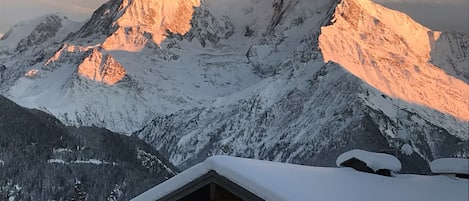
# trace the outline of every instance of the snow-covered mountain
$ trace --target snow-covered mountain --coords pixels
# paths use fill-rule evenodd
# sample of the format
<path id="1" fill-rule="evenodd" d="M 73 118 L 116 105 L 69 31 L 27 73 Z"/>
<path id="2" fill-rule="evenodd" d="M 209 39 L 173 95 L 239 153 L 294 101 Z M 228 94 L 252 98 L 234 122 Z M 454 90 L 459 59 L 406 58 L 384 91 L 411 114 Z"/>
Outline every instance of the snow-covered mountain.
<path id="1" fill-rule="evenodd" d="M 154 27 L 142 27 L 138 24 L 145 23 L 150 24 L 168 22 L 166 17 L 161 17 L 161 22 L 145 22 L 150 14 L 160 16 L 159 9 L 174 6 L 172 1 L 144 1 L 112 1 L 99 8 L 90 20 L 76 32 L 69 35 L 64 43 L 53 46 L 53 51 L 47 51 L 44 60 L 30 65 L 22 65 L 23 61 L 13 63 L 11 57 L 23 58 L 24 54 L 16 53 L 12 56 L 8 55 L 4 62 L 7 70 L 5 74 L 24 74 L 22 78 L 8 76 L 4 82 L 12 83 L 4 86 L 5 94 L 24 106 L 42 108 L 53 114 L 66 123 L 72 125 L 94 125 L 108 128 L 115 131 L 127 133 L 140 129 L 158 114 L 170 114 L 181 109 L 188 109 L 211 102 L 217 97 L 224 96 L 248 87 L 261 79 L 254 74 L 245 56 L 246 50 L 238 50 L 243 47 L 232 38 L 230 44 L 216 44 L 217 37 L 231 37 L 233 27 L 222 19 L 217 19 L 202 9 L 196 11 L 195 15 L 200 15 L 200 26 L 204 26 L 210 21 L 212 27 L 201 32 L 193 31 L 185 35 L 188 40 L 180 40 L 176 35 L 160 44 L 155 37 L 162 37 L 168 27 L 161 30 Z M 141 7 L 141 3 L 150 10 L 142 13 L 135 13 L 133 7 Z M 137 31 L 122 39 L 118 38 L 121 32 L 135 30 Z M 128 18 L 135 18 L 135 25 L 118 25 L 128 23 Z M 202 47 L 205 41 L 218 47 Z M 186 25 L 188 27 L 191 19 L 182 19 Z M 15 43 L 7 37 L 6 36 L 5 43 Z M 174 11 L 174 16 L 181 16 L 177 13 L 186 11 Z M 241 47 L 231 47 L 232 43 Z M 174 23 L 180 23 L 176 18 Z"/>
<path id="2" fill-rule="evenodd" d="M 384 8 L 369 1 L 344 0 L 331 5 L 318 6 L 316 11 L 312 5 L 301 5 L 301 0 L 283 4 L 281 17 L 275 29 L 263 35 L 263 39 L 278 40 L 272 44 L 251 46 L 247 55 L 269 55 L 256 61 L 274 61 L 267 56 L 283 55 L 281 62 L 271 65 L 260 65 L 250 60 L 256 69 L 262 69 L 264 79 L 251 87 L 228 96 L 218 98 L 211 105 L 156 118 L 137 134 L 169 156 L 172 162 L 181 167 L 189 167 L 211 155 L 224 154 L 289 162 L 322 165 L 332 165 L 337 155 L 347 150 L 358 147 L 378 151 L 386 150 L 398 155 L 405 162 L 403 171 L 426 172 L 422 168 L 428 160 L 449 155 L 468 157 L 467 153 L 468 84 L 462 73 L 446 73 L 445 69 L 458 69 L 450 72 L 464 72 L 464 65 L 447 65 L 438 69 L 435 54 L 450 61 L 458 59 L 462 64 L 467 58 L 467 46 L 459 45 L 468 41 L 463 34 L 447 34 L 447 41 L 461 41 L 457 43 L 435 40 L 433 34 L 438 35 L 413 21 L 403 14 Z M 414 151 L 410 156 L 400 153 L 400 147 L 409 143 Z M 290 39 L 301 43 L 293 45 L 293 51 L 278 46 L 287 46 Z M 434 42 L 430 46 L 430 32 Z M 308 13 L 302 18 L 298 18 L 302 13 Z M 301 21 L 297 26 L 291 25 Z"/>
<path id="3" fill-rule="evenodd" d="M 368 0 L 313 1 L 307 0 L 194 0 L 190 1 L 156 0 L 118 0 L 108 2 L 99 8 L 87 22 L 82 24 L 70 22 L 60 15 L 54 15 L 15 26 L 0 41 L 0 92 L 22 105 L 47 111 L 68 125 L 104 127 L 117 132 L 137 135 L 157 148 L 178 166 L 184 168 L 215 154 L 224 154 L 316 165 L 332 165 L 337 155 L 350 148 L 360 148 L 372 151 L 391 150 L 405 161 L 417 161 L 403 166 L 404 171 L 425 172 L 427 160 L 443 156 L 457 156 L 468 157 L 469 87 L 467 66 L 468 34 L 434 32 L 418 24 L 404 14 L 387 9 Z M 409 156 L 398 151 L 404 144 L 411 145 L 413 152 Z M 44 24 L 56 28 L 44 30 Z"/>

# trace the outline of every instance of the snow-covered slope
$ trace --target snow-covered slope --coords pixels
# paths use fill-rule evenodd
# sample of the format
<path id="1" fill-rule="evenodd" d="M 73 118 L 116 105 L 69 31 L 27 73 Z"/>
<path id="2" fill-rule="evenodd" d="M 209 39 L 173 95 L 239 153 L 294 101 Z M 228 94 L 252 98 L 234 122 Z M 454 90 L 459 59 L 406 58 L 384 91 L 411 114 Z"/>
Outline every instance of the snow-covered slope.
<path id="1" fill-rule="evenodd" d="M 40 17 L 33 20 L 23 22 L 18 24 L 11 28 L 8 32 L 4 34 L 0 43 L 0 51 L 2 52 L 9 51 L 7 52 L 25 51 L 39 45 L 55 43 L 59 43 L 71 32 L 76 30 L 82 24 L 69 20 L 67 17 L 60 13 L 58 13 L 51 15 L 45 15 Z"/>
<path id="2" fill-rule="evenodd" d="M 412 104 L 421 105 L 430 109 L 437 110 L 450 116 L 448 122 L 453 118 L 463 121 L 469 121 L 469 85 L 466 79 L 452 76 L 440 68 L 429 62 L 432 58 L 430 53 L 434 49 L 438 40 L 448 40 L 450 36 L 440 39 L 441 33 L 434 32 L 413 21 L 407 16 L 401 13 L 387 9 L 368 0 L 349 0 L 340 4 L 336 10 L 333 24 L 322 28 L 319 43 L 325 62 L 333 61 L 341 65 L 353 74 L 384 93 Z M 443 65 L 456 72 L 461 71 L 467 71 L 467 61 L 464 66 L 457 62 L 453 65 Z M 423 111 L 419 113 L 427 118 L 433 118 L 431 113 Z M 441 57 L 452 59 L 459 56 L 460 60 L 465 61 L 460 55 L 450 54 L 454 57 Z M 463 37 L 460 42 L 468 42 Z M 438 122 L 434 122 L 440 126 L 445 126 Z M 468 48 L 463 44 L 460 48 Z M 441 46 L 437 48 L 450 49 Z M 439 59 L 432 57 L 438 63 Z M 468 137 L 466 131 L 463 136 Z"/>
<path id="3" fill-rule="evenodd" d="M 33 40 L 32 47 L 24 51 L 17 47 L 24 38 L 41 38 L 42 32 L 11 30 L 26 35 L 0 41 L 0 58 L 1 92 L 24 106 L 38 108 L 49 112 L 67 124 L 76 126 L 93 125 L 128 134 L 133 132 L 157 148 L 180 167 L 188 167 L 214 154 L 225 154 L 299 163 L 322 165 L 333 165 L 337 155 L 351 148 L 359 148 L 375 151 L 400 149 L 403 144 L 411 145 L 413 153 L 399 158 L 417 162 L 403 165 L 403 171 L 429 171 L 425 164 L 435 157 L 468 156 L 467 137 L 467 79 L 463 64 L 467 59 L 467 37 L 463 34 L 434 33 L 403 14 L 383 8 L 367 0 L 318 1 L 300 0 L 206 0 L 202 1 L 136 0 L 116 0 L 104 4 L 80 27 L 56 34 L 62 40 Z M 27 26 L 28 30 L 37 28 L 39 20 Z"/>
<path id="4" fill-rule="evenodd" d="M 435 43 L 431 53 L 431 59 L 432 63 L 441 68 L 448 74 L 469 84 L 469 70 L 468 66 L 469 60 L 469 35 L 464 33 L 451 32 L 449 33 L 441 33 L 438 39 Z"/>
<path id="5" fill-rule="evenodd" d="M 66 17 L 59 13 L 51 15 L 45 15 L 33 20 L 23 22 L 16 25 L 9 30 L 0 40 L 0 65 L 4 66 L 3 70 L 0 70 L 1 75 L 0 80 L 2 87 L 0 87 L 0 92 L 3 94 L 20 79 L 23 77 L 30 77 L 37 73 L 32 66 L 45 61 L 48 57 L 52 56 L 54 51 L 60 46 L 60 44 L 68 34 L 78 29 L 82 24 L 70 20 Z"/>

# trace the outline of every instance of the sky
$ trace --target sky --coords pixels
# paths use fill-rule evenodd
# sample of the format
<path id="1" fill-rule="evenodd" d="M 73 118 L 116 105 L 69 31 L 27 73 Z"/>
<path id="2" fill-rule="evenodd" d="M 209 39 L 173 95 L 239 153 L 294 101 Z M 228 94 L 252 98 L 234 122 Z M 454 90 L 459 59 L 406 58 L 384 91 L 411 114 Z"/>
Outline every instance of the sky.
<path id="1" fill-rule="evenodd" d="M 373 0 L 387 7 L 405 12 L 417 21 L 434 30 L 453 31 L 451 30 L 469 32 L 469 0 Z M 12 26 L 21 21 L 31 19 L 46 14 L 59 12 L 76 21 L 83 21 L 90 17 L 92 12 L 107 0 L 0 0 L 0 33 L 4 33 Z"/>

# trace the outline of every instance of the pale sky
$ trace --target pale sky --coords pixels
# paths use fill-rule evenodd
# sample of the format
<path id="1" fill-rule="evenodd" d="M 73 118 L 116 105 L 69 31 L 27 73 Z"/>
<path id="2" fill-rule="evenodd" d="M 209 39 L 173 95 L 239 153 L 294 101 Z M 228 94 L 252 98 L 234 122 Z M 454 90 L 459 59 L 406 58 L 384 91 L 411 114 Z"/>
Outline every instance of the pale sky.
<path id="1" fill-rule="evenodd" d="M 390 8 L 396 9 L 405 12 L 417 21 L 435 30 L 444 30 L 446 31 L 453 30 L 469 32 L 469 0 L 374 0 Z M 93 11 L 107 0 L 0 0 L 0 33 L 6 32 L 11 26 L 20 21 L 31 19 L 41 15 L 59 12 L 76 21 L 83 21 L 90 17 Z"/>

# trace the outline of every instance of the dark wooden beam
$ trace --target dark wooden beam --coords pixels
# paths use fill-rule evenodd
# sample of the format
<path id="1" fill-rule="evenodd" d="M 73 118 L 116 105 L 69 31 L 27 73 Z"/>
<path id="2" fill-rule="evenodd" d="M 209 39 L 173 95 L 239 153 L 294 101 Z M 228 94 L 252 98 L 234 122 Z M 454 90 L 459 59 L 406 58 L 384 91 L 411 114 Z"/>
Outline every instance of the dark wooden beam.
<path id="1" fill-rule="evenodd" d="M 217 188 L 215 183 L 210 183 L 210 201 L 216 201 L 216 195 L 217 193 L 216 188 Z"/>

